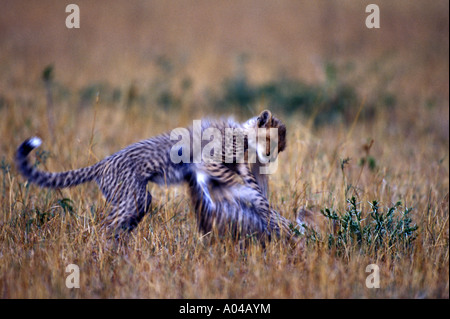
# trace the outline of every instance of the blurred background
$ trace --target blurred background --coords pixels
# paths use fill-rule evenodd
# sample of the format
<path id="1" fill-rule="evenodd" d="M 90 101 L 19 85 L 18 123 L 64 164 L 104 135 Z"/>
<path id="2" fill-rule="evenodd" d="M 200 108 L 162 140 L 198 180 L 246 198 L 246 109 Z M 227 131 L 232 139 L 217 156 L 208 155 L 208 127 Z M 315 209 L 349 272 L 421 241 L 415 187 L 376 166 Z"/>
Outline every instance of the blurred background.
<path id="1" fill-rule="evenodd" d="M 3 298 L 85 297 L 90 298 L 132 297 L 187 298 L 449 298 L 449 244 L 449 2 L 445 0 L 306 0 L 230 0 L 224 1 L 202 0 L 113 0 L 33 1 L 1 0 L 0 11 L 0 294 Z M 194 119 L 231 115 L 243 121 L 267 107 L 287 125 L 288 147 L 279 157 L 278 171 L 270 177 L 269 202 L 291 221 L 302 206 L 317 213 L 318 236 L 306 237 L 307 244 L 302 251 L 293 251 L 275 243 L 264 250 L 254 244 L 243 254 L 234 240 L 211 242 L 199 232 L 186 188 L 147 186 L 153 196 L 152 209 L 120 251 L 110 248 L 96 230 L 109 208 L 95 185 L 89 184 L 70 189 L 48 190 L 29 184 L 18 174 L 14 164 L 15 149 L 24 139 L 34 135 L 42 137 L 44 144 L 32 154 L 33 163 L 43 170 L 58 171 L 88 166 L 130 144 L 182 126 L 192 125 Z M 319 212 L 325 208 L 342 213 L 349 209 L 348 199 L 355 196 L 365 224 L 373 223 L 373 200 L 378 202 L 383 213 L 395 205 L 397 224 L 385 220 L 386 232 L 376 223 L 383 246 L 377 250 L 370 242 L 339 246 L 335 220 L 327 225 Z M 73 262 L 81 266 L 82 289 L 72 290 L 65 287 L 64 268 Z M 366 289 L 364 267 L 375 262 L 381 267 L 383 289 Z M 80 10 L 80 29 L 66 29 L 66 5 L 76 3 Z M 380 10 L 380 29 L 366 28 L 366 5 L 376 3 Z M 413 237 L 408 226 L 418 224 Z"/>
<path id="2" fill-rule="evenodd" d="M 400 114 L 407 112 L 410 120 L 417 120 L 417 110 L 425 107 L 436 122 L 430 127 L 439 137 L 448 139 L 448 74 L 449 68 L 448 1 L 425 1 L 421 0 L 377 1 L 380 11 L 381 29 L 368 29 L 365 25 L 367 1 L 262 1 L 258 0 L 230 1 L 183 0 L 179 1 L 75 1 L 80 8 L 81 24 L 80 29 L 66 29 L 66 2 L 45 0 L 37 2 L 3 0 L 0 16 L 0 108 L 15 103 L 38 103 L 30 93 L 31 88 L 42 86 L 42 71 L 49 66 L 53 68 L 53 94 L 57 104 L 91 106 L 98 92 L 101 104 L 123 106 L 139 105 L 154 112 L 169 112 L 180 108 L 200 116 L 213 111 L 224 114 L 242 112 L 246 116 L 265 106 L 287 113 L 300 111 L 307 116 L 313 116 L 316 123 L 338 120 L 352 121 L 363 102 L 362 116 L 373 117 L 378 108 L 401 109 Z"/>

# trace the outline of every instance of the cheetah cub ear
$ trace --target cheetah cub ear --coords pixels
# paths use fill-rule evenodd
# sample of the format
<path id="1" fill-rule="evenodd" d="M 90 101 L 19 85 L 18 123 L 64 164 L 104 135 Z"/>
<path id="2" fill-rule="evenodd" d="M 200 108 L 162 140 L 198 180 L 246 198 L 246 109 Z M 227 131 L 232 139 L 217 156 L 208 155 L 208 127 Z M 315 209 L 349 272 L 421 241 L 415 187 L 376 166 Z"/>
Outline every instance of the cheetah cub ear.
<path id="1" fill-rule="evenodd" d="M 270 125 L 272 121 L 272 115 L 270 111 L 269 110 L 265 110 L 261 112 L 257 119 L 257 124 L 259 128 L 265 127 L 270 128 Z"/>

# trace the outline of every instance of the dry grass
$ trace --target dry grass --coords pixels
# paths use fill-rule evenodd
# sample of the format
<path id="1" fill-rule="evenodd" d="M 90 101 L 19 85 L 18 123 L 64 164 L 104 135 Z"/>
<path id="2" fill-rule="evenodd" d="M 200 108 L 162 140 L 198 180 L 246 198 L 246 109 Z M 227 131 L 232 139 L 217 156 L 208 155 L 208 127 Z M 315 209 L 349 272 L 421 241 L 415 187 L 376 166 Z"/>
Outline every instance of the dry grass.
<path id="1" fill-rule="evenodd" d="M 449 298 L 449 292 L 449 190 L 448 1 L 379 1 L 382 17 L 382 29 L 372 32 L 364 27 L 365 5 L 359 2 L 342 1 L 333 5 L 323 1 L 182 1 L 175 3 L 140 1 L 130 2 L 81 1 L 81 30 L 66 30 L 64 4 L 58 1 L 5 1 L 0 12 L 0 199 L 0 297 L 6 298 Z M 154 197 L 154 214 L 146 217 L 127 242 L 117 246 L 105 239 L 97 228 L 106 205 L 95 185 L 84 185 L 70 190 L 50 191 L 26 184 L 13 167 L 14 150 L 23 139 L 38 133 L 45 140 L 42 148 L 51 155 L 40 167 L 55 171 L 85 166 L 131 143 L 179 126 L 184 126 L 203 116 L 228 112 L 215 110 L 208 97 L 220 91 L 222 81 L 236 73 L 236 59 L 243 52 L 250 58 L 245 66 L 252 83 L 260 83 L 283 76 L 303 79 L 308 83 L 323 83 L 326 78 L 323 66 L 328 60 L 340 65 L 352 64 L 352 70 L 341 79 L 353 85 L 364 101 L 373 101 L 380 92 L 392 93 L 398 102 L 394 108 L 380 107 L 370 120 L 358 120 L 356 111 L 350 114 L 350 122 L 335 122 L 313 128 L 311 119 L 300 114 L 278 114 L 287 124 L 290 144 L 287 151 L 281 155 L 277 173 L 271 177 L 270 202 L 291 219 L 297 207 L 306 205 L 317 211 L 328 206 L 343 211 L 346 207 L 346 198 L 357 196 L 365 212 L 369 209 L 368 201 L 377 200 L 386 206 L 399 201 L 413 209 L 412 218 L 419 228 L 411 251 L 389 246 L 366 255 L 351 247 L 345 254 L 336 254 L 325 242 L 294 249 L 275 241 L 264 250 L 257 244 L 243 250 L 231 239 L 218 240 L 198 233 L 185 187 L 167 189 L 148 185 Z M 47 105 L 41 73 L 49 63 L 55 66 L 54 98 L 55 136 L 53 141 L 48 125 Z M 177 107 L 163 110 L 151 95 L 166 87 L 178 98 Z M 71 263 L 80 265 L 81 289 L 67 289 L 65 267 Z M 375 262 L 380 268 L 381 289 L 367 289 L 365 267 Z M 366 154 L 363 147 L 371 138 L 374 142 L 369 154 L 375 161 L 374 170 L 357 164 Z M 91 87 L 100 92 L 100 99 L 80 99 L 81 91 Z M 73 213 L 63 210 L 60 200 L 69 197 L 73 202 Z M 162 71 L 161 56 L 171 63 L 171 70 Z M 103 92 L 114 89 L 121 94 L 115 100 Z M 186 78 L 193 84 L 185 93 L 181 86 Z M 351 158 L 343 170 L 339 161 Z M 107 88 L 97 89 L 94 84 L 104 84 Z M 321 232 L 330 232 L 326 225 Z"/>

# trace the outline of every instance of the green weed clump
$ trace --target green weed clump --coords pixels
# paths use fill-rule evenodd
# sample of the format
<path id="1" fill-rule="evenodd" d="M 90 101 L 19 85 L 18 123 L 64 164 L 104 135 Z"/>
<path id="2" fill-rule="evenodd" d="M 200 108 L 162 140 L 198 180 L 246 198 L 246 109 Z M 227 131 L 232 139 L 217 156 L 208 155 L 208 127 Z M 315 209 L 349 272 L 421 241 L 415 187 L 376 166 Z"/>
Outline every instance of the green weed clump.
<path id="1" fill-rule="evenodd" d="M 342 213 L 328 208 L 321 210 L 322 215 L 327 219 L 329 232 L 323 235 L 310 227 L 306 226 L 306 239 L 310 243 L 326 242 L 328 248 L 335 250 L 339 254 L 347 253 L 351 250 L 357 250 L 364 254 L 371 253 L 375 253 L 381 249 L 385 249 L 394 252 L 404 252 L 413 248 L 413 242 L 417 238 L 416 233 L 419 227 L 413 222 L 410 216 L 412 208 L 403 207 L 400 201 L 385 209 L 381 208 L 379 202 L 375 200 L 370 203 L 370 211 L 364 213 L 359 207 L 360 205 L 354 197 L 347 200 L 348 206 L 346 210 Z"/>

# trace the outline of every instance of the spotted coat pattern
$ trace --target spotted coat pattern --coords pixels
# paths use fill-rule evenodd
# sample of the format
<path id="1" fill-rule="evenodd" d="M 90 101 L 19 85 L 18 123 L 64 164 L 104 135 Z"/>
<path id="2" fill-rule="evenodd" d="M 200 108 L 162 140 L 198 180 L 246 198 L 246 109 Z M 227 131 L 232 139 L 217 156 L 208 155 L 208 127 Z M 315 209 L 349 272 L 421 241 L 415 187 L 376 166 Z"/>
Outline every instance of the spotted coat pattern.
<path id="1" fill-rule="evenodd" d="M 259 168 L 265 165 L 261 163 L 257 157 L 255 162 L 246 160 L 242 163 L 234 163 L 228 166 L 221 163 L 204 163 L 197 173 L 198 178 L 190 180 L 189 189 L 193 205 L 196 213 L 199 229 L 205 233 L 216 231 L 221 235 L 228 235 L 239 238 L 255 237 L 259 240 L 270 239 L 273 235 L 291 240 L 296 240 L 292 227 L 298 227 L 302 224 L 299 219 L 294 223 L 286 219 L 270 206 L 267 200 L 268 186 L 268 176 L 261 174 Z M 242 127 L 278 128 L 278 153 L 286 149 L 286 129 L 283 123 L 268 111 L 263 111 L 258 118 L 254 118 L 244 123 Z M 266 141 L 264 147 L 270 145 L 271 141 Z M 263 150 L 269 155 L 269 148 Z M 249 144 L 246 153 L 251 146 Z"/>
<path id="2" fill-rule="evenodd" d="M 16 163 L 21 174 L 31 182 L 43 187 L 52 188 L 65 188 L 92 181 L 97 183 L 110 207 L 110 211 L 107 217 L 108 229 L 130 231 L 136 227 L 149 209 L 152 201 L 152 196 L 146 189 L 148 182 L 166 185 L 188 183 L 200 231 L 209 232 L 214 225 L 224 225 L 223 229 L 231 229 L 235 235 L 242 230 L 249 234 L 289 233 L 289 222 L 270 207 L 266 198 L 267 186 L 267 178 L 255 173 L 249 164 L 238 160 L 247 156 L 249 147 L 258 147 L 250 144 L 246 141 L 240 148 L 223 140 L 222 146 L 221 161 L 193 163 L 193 141 L 195 134 L 192 127 L 187 129 L 191 136 L 190 144 L 179 148 L 178 153 L 189 150 L 189 162 L 175 163 L 171 158 L 171 150 L 179 146 L 178 141 L 171 139 L 171 134 L 167 133 L 132 144 L 91 166 L 79 169 L 56 173 L 41 171 L 29 163 L 28 154 L 39 145 L 34 138 L 24 141 L 17 150 Z M 280 120 L 272 116 L 269 111 L 263 111 L 259 117 L 253 118 L 242 124 L 229 120 L 212 121 L 206 120 L 201 121 L 201 133 L 210 128 L 217 128 L 226 139 L 225 128 L 249 130 L 256 127 L 274 127 L 279 129 L 278 152 L 283 151 L 286 145 L 285 135 L 287 130 Z M 234 162 L 225 164 L 224 155 L 231 144 L 233 146 Z M 203 148 L 208 141 L 202 141 Z"/>

